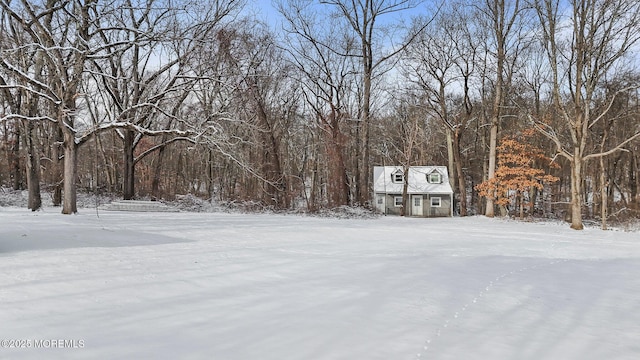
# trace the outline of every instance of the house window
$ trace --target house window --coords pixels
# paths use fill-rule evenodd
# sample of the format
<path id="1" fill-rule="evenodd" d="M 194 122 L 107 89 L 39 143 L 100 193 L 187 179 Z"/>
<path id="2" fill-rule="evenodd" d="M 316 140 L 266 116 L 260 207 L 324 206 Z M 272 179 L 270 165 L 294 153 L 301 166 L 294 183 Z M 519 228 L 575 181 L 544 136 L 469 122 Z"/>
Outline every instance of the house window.
<path id="1" fill-rule="evenodd" d="M 384 197 L 380 196 L 377 199 L 377 204 L 379 205 L 383 205 L 384 201 Z"/>
<path id="2" fill-rule="evenodd" d="M 392 182 L 395 183 L 403 183 L 404 181 L 404 176 L 403 172 L 399 171 L 398 171 L 392 174 Z"/>
<path id="3" fill-rule="evenodd" d="M 441 174 L 437 172 L 433 172 L 428 175 L 428 182 L 431 183 L 441 183 Z"/>
<path id="4" fill-rule="evenodd" d="M 394 199 L 394 206 L 397 207 L 402 207 L 403 205 L 403 197 L 401 196 L 395 196 Z"/>
<path id="5" fill-rule="evenodd" d="M 441 197 L 432 197 L 431 200 L 431 207 L 441 207 Z"/>

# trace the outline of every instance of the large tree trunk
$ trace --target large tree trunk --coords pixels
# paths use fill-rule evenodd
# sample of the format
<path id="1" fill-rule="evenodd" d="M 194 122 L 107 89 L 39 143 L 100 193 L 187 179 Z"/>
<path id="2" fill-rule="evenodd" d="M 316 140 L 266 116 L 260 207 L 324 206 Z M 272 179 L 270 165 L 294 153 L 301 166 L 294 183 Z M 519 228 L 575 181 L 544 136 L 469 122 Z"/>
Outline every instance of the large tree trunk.
<path id="1" fill-rule="evenodd" d="M 135 187 L 135 180 L 134 173 L 135 169 L 134 154 L 134 145 L 135 133 L 131 130 L 124 130 L 123 147 L 123 200 L 130 200 L 134 198 L 135 192 L 134 185 Z"/>
<path id="2" fill-rule="evenodd" d="M 493 117 L 491 123 L 490 133 L 489 154 L 488 173 L 487 180 L 491 180 L 495 177 L 496 163 L 497 135 L 498 137 L 498 122 L 499 116 L 496 112 Z M 486 204 L 485 215 L 488 217 L 495 217 L 495 207 L 494 203 L 495 195 L 491 195 L 486 198 Z M 499 105 L 495 105 L 496 108 L 499 108 Z"/>
<path id="3" fill-rule="evenodd" d="M 355 186 L 354 191 L 355 199 L 355 203 L 360 204 L 361 199 L 362 183 L 361 177 L 362 177 L 361 165 L 362 153 L 362 139 L 361 135 L 362 130 L 361 121 L 357 121 L 355 127 L 355 136 L 354 155 L 352 165 L 354 169 L 354 184 Z"/>
<path id="4" fill-rule="evenodd" d="M 64 178 L 63 173 L 64 161 L 61 155 L 61 151 L 63 140 L 64 142 L 62 131 L 59 127 L 54 128 L 55 136 L 55 142 L 52 148 L 52 175 L 54 183 L 53 194 L 52 198 L 53 206 L 57 207 L 62 206 L 63 200 L 62 196 L 63 192 L 63 186 Z"/>
<path id="5" fill-rule="evenodd" d="M 162 166 L 165 160 L 165 151 L 166 147 L 163 146 L 158 149 L 158 156 L 157 156 L 153 172 L 152 184 L 151 189 L 151 195 L 153 199 L 159 199 L 163 196 L 160 192 L 160 183 L 162 172 Z M 212 173 L 212 155 L 210 152 L 208 161 L 207 170 L 208 176 L 211 177 Z M 208 188 L 210 197 L 213 192 L 212 180 L 210 178 L 207 186 Z M 165 141 L 164 137 L 162 141 Z"/>
<path id="6" fill-rule="evenodd" d="M 10 168 L 10 177 L 12 180 L 12 186 L 13 190 L 22 190 L 22 173 L 20 165 L 20 141 L 21 133 L 20 126 L 16 123 L 13 129 L 13 138 L 11 141 L 11 145 L 8 156 L 8 160 Z"/>
<path id="7" fill-rule="evenodd" d="M 332 136 L 331 142 L 325 144 L 326 151 L 329 161 L 328 165 L 329 175 L 329 184 L 330 190 L 328 196 L 329 201 L 328 206 L 331 208 L 347 205 L 349 201 L 349 189 L 348 178 L 344 162 L 344 157 L 342 153 L 342 147 L 337 142 L 339 141 Z"/>
<path id="8" fill-rule="evenodd" d="M 328 183 L 330 188 L 328 196 L 329 203 L 328 204 L 329 207 L 337 207 L 349 204 L 349 191 L 350 191 L 343 151 L 344 138 L 339 127 L 338 116 L 336 113 L 332 113 L 330 121 L 331 125 L 326 127 L 325 131 L 323 132 L 328 139 L 325 143 L 325 153 L 327 154 L 329 175 Z"/>
<path id="9" fill-rule="evenodd" d="M 410 167 L 406 165 L 404 166 L 403 167 L 403 182 L 402 201 L 401 216 L 407 216 L 408 214 L 408 207 L 411 206 L 411 205 L 408 193 L 408 191 L 409 171 Z"/>
<path id="10" fill-rule="evenodd" d="M 518 1 L 510 3 L 503 0 L 494 0 L 486 2 L 488 12 L 491 16 L 494 38 L 496 45 L 495 64 L 496 76 L 492 109 L 492 113 L 490 133 L 489 156 L 488 180 L 495 178 L 497 142 L 502 111 L 505 84 L 509 84 L 512 78 L 511 72 L 506 73 L 507 77 L 505 81 L 505 71 L 506 67 L 508 43 L 510 46 L 510 35 L 519 31 L 519 19 L 518 15 L 522 9 Z M 488 196 L 487 201 L 485 215 L 493 218 L 495 209 L 495 196 Z M 517 51 L 512 53 L 513 56 L 517 56 Z M 512 39 L 516 41 L 522 40 Z"/>
<path id="11" fill-rule="evenodd" d="M 605 164 L 605 160 L 604 156 L 600 156 L 599 161 L 600 168 L 599 181 L 601 203 L 600 204 L 601 226 L 602 230 L 607 230 L 608 204 L 608 195 L 607 172 L 607 168 Z M 600 152 L 603 153 L 605 148 L 609 131 L 610 126 L 613 125 L 608 120 L 604 129 L 603 134 L 600 146 Z"/>
<path id="12" fill-rule="evenodd" d="M 367 61 L 371 62 L 371 55 L 365 56 L 363 60 L 365 63 L 364 69 L 363 92 L 361 116 L 362 148 L 362 158 L 361 160 L 359 189 L 358 196 L 359 194 L 358 203 L 361 205 L 365 205 L 369 203 L 370 197 L 370 177 L 372 177 L 370 170 L 370 128 L 369 124 L 370 120 L 371 84 L 372 78 L 372 69 L 370 64 L 366 64 Z M 365 51 L 363 52 L 366 54 L 369 52 Z"/>
<path id="13" fill-rule="evenodd" d="M 581 207 L 582 203 L 582 165 L 583 161 L 578 147 L 574 148 L 574 156 L 571 162 L 571 228 L 577 230 L 583 230 L 582 215 L 582 211 Z"/>
<path id="14" fill-rule="evenodd" d="M 455 194 L 457 186 L 456 182 L 457 177 L 456 173 L 457 169 L 455 164 L 453 140 L 452 131 L 449 127 L 446 127 L 446 138 L 447 148 L 448 162 L 449 182 Z"/>
<path id="15" fill-rule="evenodd" d="M 77 186 L 76 182 L 77 178 L 77 146 L 75 143 L 75 137 L 73 133 L 69 131 L 64 131 L 64 166 L 63 205 L 62 214 L 73 214 L 77 213 Z"/>
<path id="16" fill-rule="evenodd" d="M 461 134 L 459 129 L 456 129 L 454 133 L 453 144 L 453 148 L 454 160 L 456 167 L 456 171 L 458 183 L 458 188 L 460 196 L 460 216 L 467 216 L 467 198 L 465 178 L 462 168 L 462 164 L 460 148 Z"/>
<path id="17" fill-rule="evenodd" d="M 33 211 L 37 211 L 42 207 L 42 203 L 40 189 L 40 156 L 37 148 L 34 144 L 34 125 L 32 121 L 27 120 L 25 123 L 25 143 L 27 152 L 26 155 L 27 160 L 26 162 L 28 194 L 28 208 Z"/>
<path id="18" fill-rule="evenodd" d="M 280 160 L 280 150 L 278 140 L 269 120 L 267 113 L 261 100 L 256 97 L 257 120 L 262 128 L 261 137 L 264 152 L 263 173 L 266 180 L 264 198 L 265 203 L 280 209 L 289 208 L 289 198 L 287 192 L 287 187 L 284 174 L 282 171 Z"/>
<path id="19" fill-rule="evenodd" d="M 265 147 L 265 151 L 263 168 L 263 172 L 267 181 L 265 185 L 265 201 L 267 204 L 275 206 L 276 208 L 283 209 L 289 206 L 288 198 L 286 194 L 286 183 L 281 169 L 279 151 L 278 153 L 277 141 L 271 132 L 269 132 L 263 136 L 263 143 Z"/>

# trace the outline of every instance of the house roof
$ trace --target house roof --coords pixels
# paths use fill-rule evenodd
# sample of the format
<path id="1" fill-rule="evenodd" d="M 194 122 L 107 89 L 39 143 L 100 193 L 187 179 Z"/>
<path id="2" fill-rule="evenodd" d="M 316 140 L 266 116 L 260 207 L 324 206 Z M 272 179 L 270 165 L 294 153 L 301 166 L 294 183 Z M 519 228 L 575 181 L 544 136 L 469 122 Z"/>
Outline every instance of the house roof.
<path id="1" fill-rule="evenodd" d="M 449 182 L 447 167 L 443 166 L 411 166 L 408 172 L 408 183 L 407 194 L 452 194 L 453 191 Z M 392 175 L 398 171 L 402 172 L 402 166 L 376 166 L 374 169 L 374 193 L 402 194 L 403 190 L 403 183 L 397 183 L 393 182 Z M 434 172 L 441 173 L 441 183 L 428 183 L 428 175 Z"/>

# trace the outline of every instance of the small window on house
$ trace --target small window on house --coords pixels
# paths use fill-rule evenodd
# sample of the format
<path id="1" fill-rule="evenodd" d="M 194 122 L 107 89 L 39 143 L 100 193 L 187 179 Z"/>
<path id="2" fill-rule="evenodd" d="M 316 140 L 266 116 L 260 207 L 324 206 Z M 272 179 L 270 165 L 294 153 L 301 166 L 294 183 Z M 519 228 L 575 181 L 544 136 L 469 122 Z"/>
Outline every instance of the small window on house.
<path id="1" fill-rule="evenodd" d="M 432 197 L 431 200 L 431 207 L 441 207 L 441 198 L 439 197 Z"/>
<path id="2" fill-rule="evenodd" d="M 394 199 L 394 206 L 397 207 L 402 207 L 403 205 L 403 200 L 402 196 L 395 196 Z"/>
<path id="3" fill-rule="evenodd" d="M 428 182 L 431 183 L 441 183 L 441 174 L 437 172 L 433 172 L 428 175 Z"/>
<path id="4" fill-rule="evenodd" d="M 403 183 L 404 181 L 404 176 L 403 172 L 399 171 L 392 173 L 392 182 L 395 183 Z"/>
<path id="5" fill-rule="evenodd" d="M 377 199 L 377 204 L 379 205 L 383 205 L 384 201 L 384 197 L 380 196 Z"/>

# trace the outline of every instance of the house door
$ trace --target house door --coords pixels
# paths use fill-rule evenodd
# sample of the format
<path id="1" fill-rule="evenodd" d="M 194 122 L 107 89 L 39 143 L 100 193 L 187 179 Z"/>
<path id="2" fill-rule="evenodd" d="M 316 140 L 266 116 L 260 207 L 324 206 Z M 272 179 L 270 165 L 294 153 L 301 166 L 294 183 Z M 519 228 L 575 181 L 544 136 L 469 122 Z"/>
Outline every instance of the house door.
<path id="1" fill-rule="evenodd" d="M 422 195 L 412 195 L 412 198 L 411 202 L 412 206 L 412 210 L 411 212 L 412 216 L 424 216 L 423 211 L 423 200 Z"/>
<path id="2" fill-rule="evenodd" d="M 386 214 L 385 203 L 385 195 L 383 194 L 377 194 L 376 197 L 377 197 L 376 202 L 376 206 L 379 212 Z"/>

